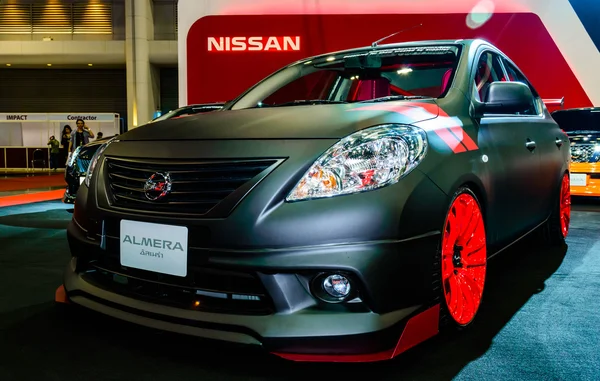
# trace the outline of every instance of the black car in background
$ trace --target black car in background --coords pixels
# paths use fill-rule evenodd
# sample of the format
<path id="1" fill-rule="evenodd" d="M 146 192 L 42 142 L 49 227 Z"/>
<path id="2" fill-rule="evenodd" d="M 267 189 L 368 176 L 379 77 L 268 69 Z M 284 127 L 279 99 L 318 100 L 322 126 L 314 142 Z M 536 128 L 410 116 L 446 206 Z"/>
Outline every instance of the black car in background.
<path id="1" fill-rule="evenodd" d="M 78 147 L 72 155 L 70 155 L 67 161 L 65 171 L 65 181 L 67 185 L 62 199 L 64 203 L 74 203 L 76 195 L 81 183 L 84 181 L 90 161 L 97 150 L 102 144 L 110 140 L 113 136 L 95 140 L 84 146 Z"/>
<path id="2" fill-rule="evenodd" d="M 80 184 L 84 181 L 90 161 L 93 156 L 102 143 L 109 141 L 113 137 L 106 137 L 104 138 L 95 140 L 82 147 L 77 148 L 73 155 L 67 160 L 65 171 L 65 179 L 67 186 L 63 198 L 63 203 L 74 203 Z M 161 121 L 174 118 L 178 118 L 197 114 L 215 111 L 221 109 L 225 103 L 211 103 L 209 104 L 197 104 L 186 106 L 170 111 L 163 115 L 152 120 L 150 123 Z"/>

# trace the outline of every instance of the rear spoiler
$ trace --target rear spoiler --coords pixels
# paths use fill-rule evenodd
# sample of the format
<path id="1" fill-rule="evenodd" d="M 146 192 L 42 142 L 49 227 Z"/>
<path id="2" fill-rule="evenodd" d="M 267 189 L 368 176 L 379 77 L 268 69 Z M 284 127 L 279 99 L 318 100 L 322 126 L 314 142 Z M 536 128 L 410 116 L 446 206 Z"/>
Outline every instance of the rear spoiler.
<path id="1" fill-rule="evenodd" d="M 560 99 L 543 99 L 543 101 L 547 108 L 548 107 L 560 107 L 560 109 L 564 109 L 564 97 Z"/>

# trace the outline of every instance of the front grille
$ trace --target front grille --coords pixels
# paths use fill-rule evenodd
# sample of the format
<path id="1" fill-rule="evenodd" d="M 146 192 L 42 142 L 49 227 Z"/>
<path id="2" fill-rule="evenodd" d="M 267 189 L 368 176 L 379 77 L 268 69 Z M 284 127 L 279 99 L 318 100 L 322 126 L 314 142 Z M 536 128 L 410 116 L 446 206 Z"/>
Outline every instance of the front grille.
<path id="1" fill-rule="evenodd" d="M 597 144 L 576 144 L 571 146 L 571 161 L 574 163 L 593 163 L 600 162 L 600 151 Z"/>
<path id="2" fill-rule="evenodd" d="M 193 162 L 171 161 L 139 161 L 124 159 L 109 158 L 106 161 L 109 190 L 112 197 L 112 206 L 147 212 L 160 212 L 197 215 L 204 215 L 235 191 L 252 181 L 259 181 L 258 176 L 275 164 L 277 160 L 272 159 L 240 161 L 212 161 Z M 150 177 L 157 173 L 168 174 L 172 183 L 170 192 L 160 199 L 153 201 L 147 198 L 144 186 Z"/>
<path id="3" fill-rule="evenodd" d="M 101 256 L 99 260 L 93 260 L 83 264 L 78 264 L 79 270 L 85 280 L 99 287 L 119 294 L 137 299 L 178 308 L 210 312 L 251 315 L 265 315 L 273 313 L 272 303 L 259 279 L 255 275 L 237 271 L 231 271 L 202 267 L 188 267 L 188 274 L 185 278 L 155 273 L 147 271 L 122 267 L 116 257 Z"/>

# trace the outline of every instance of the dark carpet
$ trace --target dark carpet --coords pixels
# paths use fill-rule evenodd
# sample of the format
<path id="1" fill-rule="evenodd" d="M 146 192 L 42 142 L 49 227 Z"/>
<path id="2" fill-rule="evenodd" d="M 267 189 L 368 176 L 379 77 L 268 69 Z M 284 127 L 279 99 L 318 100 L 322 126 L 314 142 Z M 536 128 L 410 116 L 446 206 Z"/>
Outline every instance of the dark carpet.
<path id="1" fill-rule="evenodd" d="M 55 202 L 0 208 L 0 280 L 0 380 L 166 380 L 451 380 L 598 380 L 600 373 L 600 308 L 600 200 L 579 200 L 574 207 L 572 225 L 567 246 L 553 250 L 538 250 L 532 240 L 524 240 L 491 261 L 483 304 L 476 323 L 464 332 L 442 334 L 390 362 L 371 364 L 313 364 L 291 363 L 266 355 L 262 351 L 160 332 L 122 322 L 72 306 L 54 305 L 53 298 L 69 256 L 64 229 L 71 217 L 71 206 Z"/>

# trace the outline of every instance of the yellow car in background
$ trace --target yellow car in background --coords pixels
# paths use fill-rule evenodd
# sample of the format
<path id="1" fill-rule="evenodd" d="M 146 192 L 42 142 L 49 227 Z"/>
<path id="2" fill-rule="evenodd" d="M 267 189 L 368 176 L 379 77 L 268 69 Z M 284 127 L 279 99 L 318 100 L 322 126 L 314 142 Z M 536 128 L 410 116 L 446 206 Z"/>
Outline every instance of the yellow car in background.
<path id="1" fill-rule="evenodd" d="M 600 107 L 587 108 L 559 110 L 552 113 L 553 117 L 562 129 L 569 136 L 571 153 L 570 180 L 571 195 L 578 196 L 593 196 L 600 197 Z"/>

